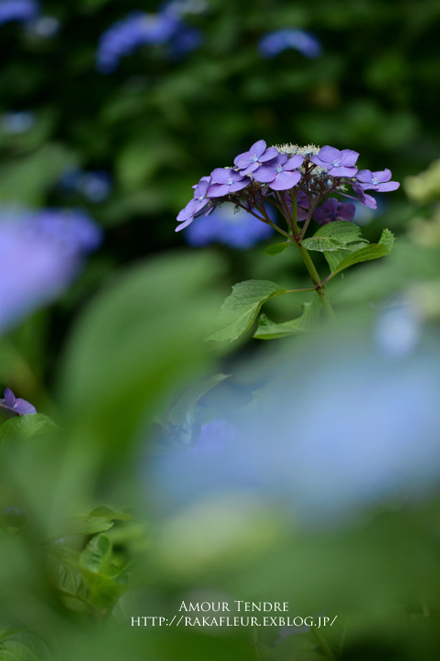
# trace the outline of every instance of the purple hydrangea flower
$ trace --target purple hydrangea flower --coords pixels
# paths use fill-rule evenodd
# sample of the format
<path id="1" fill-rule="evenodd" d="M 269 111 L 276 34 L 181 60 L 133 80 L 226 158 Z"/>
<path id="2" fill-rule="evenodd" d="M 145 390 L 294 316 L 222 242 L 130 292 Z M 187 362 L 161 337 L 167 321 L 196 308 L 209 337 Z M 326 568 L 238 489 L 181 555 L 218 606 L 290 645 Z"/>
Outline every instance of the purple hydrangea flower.
<path id="1" fill-rule="evenodd" d="M 211 184 L 211 177 L 203 176 L 194 188 L 194 198 L 186 205 L 184 209 L 180 211 L 177 217 L 177 221 L 181 223 L 181 225 L 177 227 L 175 231 L 180 231 L 189 225 L 200 212 L 202 212 L 209 202 L 209 192 Z"/>
<path id="2" fill-rule="evenodd" d="M 231 168 L 217 168 L 211 173 L 212 183 L 208 190 L 208 194 L 210 198 L 222 197 L 239 191 L 246 187 L 250 182 L 250 178 L 242 175 L 242 174 Z"/>
<path id="3" fill-rule="evenodd" d="M 335 198 L 327 198 L 321 206 L 316 209 L 313 214 L 313 219 L 320 224 L 325 224 L 338 221 L 352 221 L 354 217 L 356 209 L 354 204 L 350 203 L 343 203 Z"/>
<path id="4" fill-rule="evenodd" d="M 255 171 L 263 163 L 277 157 L 279 153 L 277 149 L 274 147 L 267 148 L 266 142 L 263 140 L 259 140 L 251 146 L 250 150 L 239 155 L 235 158 L 234 163 L 240 170 L 240 174 L 247 175 Z"/>
<path id="5" fill-rule="evenodd" d="M 379 171 L 373 172 L 367 169 L 363 169 L 357 173 L 356 178 L 360 183 L 361 187 L 364 191 L 370 189 L 380 192 L 390 192 L 398 189 L 400 185 L 398 182 L 390 181 L 392 174 L 390 170 L 386 169 L 383 171 Z"/>
<path id="6" fill-rule="evenodd" d="M 185 237 L 188 244 L 194 246 L 204 246 L 216 242 L 222 243 L 236 249 L 247 249 L 270 237 L 274 230 L 270 225 L 260 221 L 251 214 L 242 209 L 237 209 L 233 203 L 227 202 L 216 208 L 209 217 L 203 216 L 196 219 L 185 232 Z M 267 210 L 269 216 L 273 221 L 275 216 L 273 207 L 268 205 Z"/>
<path id="7" fill-rule="evenodd" d="M 360 184 L 352 183 L 352 187 L 355 194 L 358 200 L 364 205 L 372 209 L 377 209 L 377 203 L 375 199 L 371 196 L 364 192 L 364 191 Z M 346 197 L 352 197 L 342 193 L 340 194 Z"/>
<path id="8" fill-rule="evenodd" d="M 0 0 L 0 25 L 4 24 L 11 21 L 16 21 L 27 22 L 33 20 L 38 15 L 39 9 L 38 3 L 34 0 Z"/>
<path id="9" fill-rule="evenodd" d="M 279 154 L 276 158 L 261 166 L 257 170 L 252 173 L 254 178 L 261 183 L 267 183 L 272 190 L 288 190 L 297 184 L 300 181 L 302 174 L 295 169 L 301 166 L 304 160 L 303 156 L 297 154 L 290 158 L 284 154 Z"/>
<path id="10" fill-rule="evenodd" d="M 4 392 L 4 398 L 0 400 L 0 408 L 2 408 L 15 413 L 20 416 L 28 414 L 36 414 L 37 412 L 36 408 L 31 404 L 25 400 L 21 398 L 16 398 L 13 392 L 7 387 Z"/>
<path id="11" fill-rule="evenodd" d="M 325 145 L 316 156 L 312 156 L 311 161 L 316 165 L 328 170 L 328 174 L 335 177 L 352 177 L 356 175 L 357 171 L 355 164 L 359 156 L 358 152 L 349 149 L 341 150 Z"/>
<path id="12" fill-rule="evenodd" d="M 312 34 L 306 31 L 292 28 L 282 29 L 268 33 L 261 38 L 258 47 L 261 55 L 266 58 L 271 58 L 275 57 L 286 49 L 294 49 L 298 51 L 306 57 L 311 58 L 319 57 L 322 53 L 322 47 L 320 41 Z"/>
<path id="13" fill-rule="evenodd" d="M 85 213 L 78 211 L 65 211 L 53 209 L 46 209 L 35 212 L 28 210 L 13 212 L 9 210 L 0 211 L 0 333 L 10 329 L 28 314 L 51 302 L 60 295 L 75 277 L 81 266 L 85 255 L 98 247 L 102 239 L 102 231 Z"/>

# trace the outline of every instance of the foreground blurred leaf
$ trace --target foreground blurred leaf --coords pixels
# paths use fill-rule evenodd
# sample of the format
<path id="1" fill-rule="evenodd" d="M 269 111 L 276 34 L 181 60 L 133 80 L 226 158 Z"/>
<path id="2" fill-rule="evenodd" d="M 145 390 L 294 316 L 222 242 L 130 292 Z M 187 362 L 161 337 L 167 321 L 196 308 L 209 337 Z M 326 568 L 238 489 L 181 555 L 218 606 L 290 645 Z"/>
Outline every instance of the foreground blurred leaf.
<path id="1" fill-rule="evenodd" d="M 52 661 L 53 657 L 51 652 L 45 641 L 35 633 L 27 631 L 18 631 L 4 630 L 0 635 L 0 661 Z"/>
<path id="2" fill-rule="evenodd" d="M 62 384 L 65 405 L 82 439 L 86 436 L 93 442 L 103 443 L 110 442 L 121 449 L 142 420 L 156 418 L 164 400 L 193 380 L 211 358 L 213 350 L 203 340 L 215 314 L 218 302 L 213 285 L 221 264 L 211 253 L 196 255 L 174 255 L 154 260 L 131 269 L 124 273 L 96 298 L 85 312 L 73 335 L 68 350 Z"/>
<path id="3" fill-rule="evenodd" d="M 275 296 L 286 292 L 286 290 L 275 283 L 263 280 L 248 280 L 237 284 L 232 288 L 233 292 L 225 301 L 222 306 L 219 317 L 219 323 L 224 327 L 210 336 L 206 339 L 216 341 L 235 340 L 242 334 L 251 327 L 257 316 L 260 309 L 264 302 Z"/>
<path id="4" fill-rule="evenodd" d="M 217 374 L 210 378 L 196 384 L 185 392 L 178 400 L 171 410 L 169 416 L 169 421 L 175 425 L 182 425 L 187 417 L 188 413 L 201 398 L 204 395 L 217 385 L 229 377 L 229 375 L 221 374 Z"/>

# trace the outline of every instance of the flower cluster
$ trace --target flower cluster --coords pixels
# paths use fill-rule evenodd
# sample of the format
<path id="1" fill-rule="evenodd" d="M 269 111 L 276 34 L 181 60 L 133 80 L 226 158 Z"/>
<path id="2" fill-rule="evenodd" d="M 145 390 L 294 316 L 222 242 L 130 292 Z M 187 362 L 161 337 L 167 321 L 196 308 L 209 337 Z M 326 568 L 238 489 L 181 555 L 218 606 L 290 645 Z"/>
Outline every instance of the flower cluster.
<path id="1" fill-rule="evenodd" d="M 39 12 L 39 8 L 38 3 L 34 0 L 0 0 L 0 25 L 13 21 L 17 21 L 26 23 L 36 18 Z"/>
<path id="2" fill-rule="evenodd" d="M 314 58 L 319 57 L 322 53 L 322 46 L 318 39 L 312 34 L 303 30 L 292 28 L 287 28 L 271 32 L 266 34 L 260 39 L 258 48 L 261 55 L 266 58 L 274 58 L 282 52 L 288 49 L 293 49 L 298 51 L 307 58 Z"/>
<path id="3" fill-rule="evenodd" d="M 4 392 L 4 398 L 0 399 L 0 408 L 16 414 L 20 416 L 28 414 L 36 414 L 37 412 L 36 408 L 31 404 L 25 400 L 21 398 L 16 398 L 14 394 L 10 388 L 6 388 Z"/>
<path id="4" fill-rule="evenodd" d="M 200 31 L 187 25 L 181 18 L 183 9 L 174 2 L 163 6 L 157 14 L 150 14 L 140 11 L 132 12 L 125 18 L 117 22 L 102 34 L 97 51 L 97 67 L 99 72 L 105 74 L 112 73 L 118 66 L 121 59 L 130 54 L 143 45 L 169 45 L 172 58 L 186 54 L 201 45 L 203 37 Z"/>
<path id="5" fill-rule="evenodd" d="M 79 211 L 68 211 L 56 209 L 45 209 L 35 212 L 28 210 L 13 211 L 9 209 L 2 209 L 0 213 L 0 333 L 7 331 L 25 316 L 59 296 L 78 273 L 85 255 L 95 250 L 100 245 L 102 238 L 102 231 L 87 215 Z"/>
<path id="6" fill-rule="evenodd" d="M 356 164 L 360 153 L 349 149 L 339 150 L 328 145 L 321 148 L 310 145 L 304 147 L 288 144 L 268 148 L 264 140 L 259 140 L 251 146 L 250 150 L 237 156 L 232 167 L 214 169 L 209 176 L 204 176 L 194 188 L 194 197 L 176 217 L 180 224 L 175 231 L 180 231 L 191 224 L 196 217 L 210 215 L 222 202 L 230 202 L 253 215 L 259 220 L 277 229 L 267 212 L 267 202 L 276 207 L 287 222 L 289 232 L 296 240 L 302 238 L 311 220 L 321 224 L 338 221 L 352 221 L 355 214 L 355 204 L 340 201 L 335 195 L 351 198 L 372 209 L 377 208 L 376 200 L 365 191 L 386 192 L 396 190 L 400 184 L 391 180 L 391 172 L 388 168 L 382 171 L 358 170 Z M 298 222 L 305 222 L 300 237 L 297 226 Z M 352 195 L 347 193 L 348 185 L 352 188 Z"/>

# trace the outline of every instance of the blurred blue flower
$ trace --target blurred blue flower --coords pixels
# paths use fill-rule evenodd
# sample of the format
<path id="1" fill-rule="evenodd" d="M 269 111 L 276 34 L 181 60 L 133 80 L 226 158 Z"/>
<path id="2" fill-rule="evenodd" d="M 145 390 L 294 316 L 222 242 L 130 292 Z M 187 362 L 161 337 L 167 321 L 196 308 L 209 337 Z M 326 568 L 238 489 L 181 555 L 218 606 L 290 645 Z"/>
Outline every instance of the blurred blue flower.
<path id="1" fill-rule="evenodd" d="M 236 438 L 237 432 L 236 428 L 228 421 L 222 418 L 217 418 L 201 427 L 200 435 L 196 445 L 192 448 L 192 452 L 199 455 L 214 456 L 221 454 L 225 447 Z"/>
<path id="2" fill-rule="evenodd" d="M 302 53 L 305 57 L 312 58 L 319 57 L 322 53 L 322 47 L 320 42 L 317 37 L 307 31 L 291 28 L 287 28 L 268 33 L 261 38 L 258 47 L 261 55 L 266 58 L 271 58 L 275 57 L 285 50 L 290 49 L 294 49 Z"/>
<path id="3" fill-rule="evenodd" d="M 4 392 L 4 398 L 0 400 L 0 408 L 13 412 L 20 416 L 28 414 L 36 414 L 37 412 L 36 408 L 31 404 L 25 400 L 21 398 L 16 398 L 13 392 L 7 387 Z"/>
<path id="4" fill-rule="evenodd" d="M 118 66 L 121 59 L 132 53 L 139 47 L 143 45 L 164 45 L 169 44 L 171 48 L 171 53 L 177 56 L 189 52 L 200 45 L 202 37 L 198 30 L 190 28 L 172 11 L 166 9 L 156 14 L 149 14 L 140 11 L 132 12 L 125 18 L 114 24 L 102 34 L 99 42 L 97 56 L 97 67 L 99 72 L 105 74 L 113 72 Z"/>
<path id="5" fill-rule="evenodd" d="M 0 333 L 4 332 L 20 322 L 22 318 L 57 298 L 76 276 L 82 264 L 85 255 L 97 249 L 102 240 L 102 231 L 82 210 L 69 211 L 57 209 L 44 209 L 39 211 L 3 209 L 0 212 Z"/>
<path id="6" fill-rule="evenodd" d="M 194 246 L 204 246 L 215 242 L 219 242 L 237 249 L 247 249 L 270 237 L 274 231 L 272 227 L 264 223 L 242 209 L 237 209 L 233 203 L 226 202 L 213 211 L 211 215 L 198 217 L 183 231 L 188 244 Z M 274 211 L 268 208 L 269 217 L 274 221 Z"/>
<path id="7" fill-rule="evenodd" d="M 376 338 L 336 339 L 321 345 L 310 343 L 301 347 L 301 352 L 290 356 L 285 352 L 268 370 L 267 361 L 261 375 L 269 385 L 256 387 L 256 400 L 241 411 L 222 410 L 222 418 L 235 427 L 237 435 L 215 455 L 194 456 L 190 453 L 162 456 L 151 468 L 147 479 L 157 501 L 161 501 L 168 510 L 208 497 L 212 493 L 226 493 L 246 490 L 261 495 L 270 503 L 301 519 L 307 526 L 330 526 L 348 522 L 366 508 L 378 506 L 396 498 L 414 501 L 429 494 L 440 485 L 440 450 L 438 442 L 440 385 L 440 345 L 434 338 L 414 339 L 415 333 L 405 331 L 404 351 L 391 355 L 378 346 Z M 212 442 L 216 443 L 220 434 L 209 428 Z M 248 370 L 255 375 L 255 358 Z"/>
<path id="8" fill-rule="evenodd" d="M 0 0 L 0 25 L 4 24 L 11 21 L 16 21 L 27 22 L 33 20 L 38 15 L 39 9 L 38 3 L 34 0 Z"/>
<path id="9" fill-rule="evenodd" d="M 35 123 L 35 114 L 30 111 L 20 111 L 14 112 L 10 111 L 5 113 L 1 117 L 1 125 L 2 131 L 6 134 L 20 134 L 25 133 L 33 127 Z"/>
<path id="10" fill-rule="evenodd" d="M 73 194 L 81 194 L 89 203 L 100 203 L 106 200 L 110 195 L 112 188 L 112 178 L 110 174 L 103 170 L 84 172 L 78 168 L 68 168 L 62 175 L 59 181 L 59 185 L 65 192 Z"/>
<path id="11" fill-rule="evenodd" d="M 109 173 L 105 171 L 91 171 L 83 174 L 80 178 L 78 184 L 78 190 L 90 203 L 101 203 L 109 197 L 112 187 L 112 179 Z"/>

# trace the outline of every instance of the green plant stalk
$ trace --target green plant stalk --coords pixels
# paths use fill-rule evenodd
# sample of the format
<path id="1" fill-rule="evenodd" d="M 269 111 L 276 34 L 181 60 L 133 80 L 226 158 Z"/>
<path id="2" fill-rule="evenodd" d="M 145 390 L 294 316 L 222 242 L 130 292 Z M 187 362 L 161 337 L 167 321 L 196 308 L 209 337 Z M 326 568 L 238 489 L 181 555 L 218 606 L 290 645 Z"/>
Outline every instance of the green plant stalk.
<path id="1" fill-rule="evenodd" d="M 321 303 L 328 317 L 332 319 L 335 319 L 335 314 L 328 298 L 323 284 L 308 251 L 302 246 L 297 224 L 297 199 L 298 191 L 292 197 L 292 219 L 295 242 L 314 284 Z"/>
<path id="2" fill-rule="evenodd" d="M 320 277 L 312 260 L 307 250 L 297 242 L 297 246 L 312 280 L 316 287 L 316 291 L 320 299 L 322 305 L 328 317 L 332 319 L 335 319 L 335 314 L 326 293 Z"/>

